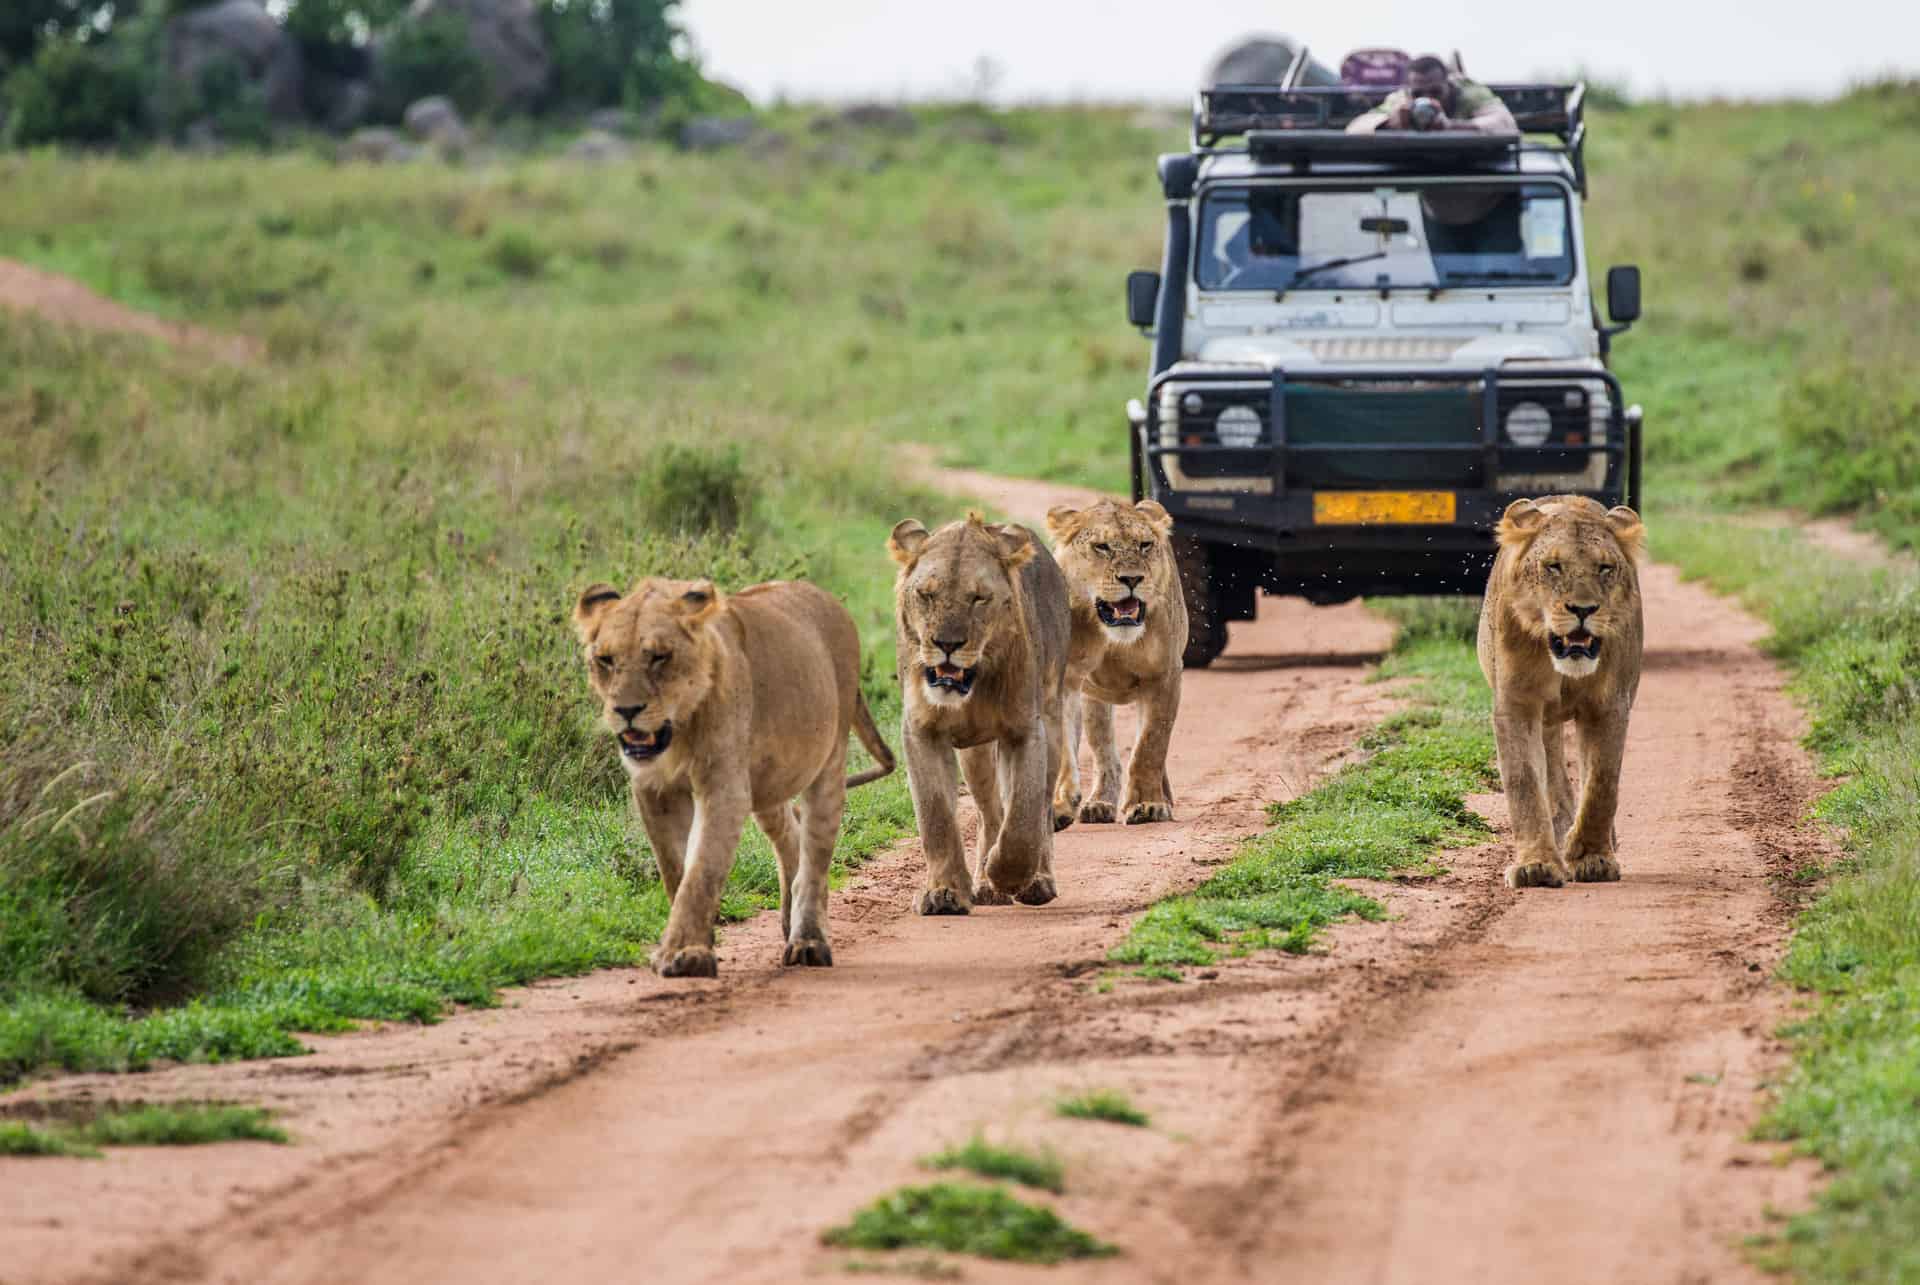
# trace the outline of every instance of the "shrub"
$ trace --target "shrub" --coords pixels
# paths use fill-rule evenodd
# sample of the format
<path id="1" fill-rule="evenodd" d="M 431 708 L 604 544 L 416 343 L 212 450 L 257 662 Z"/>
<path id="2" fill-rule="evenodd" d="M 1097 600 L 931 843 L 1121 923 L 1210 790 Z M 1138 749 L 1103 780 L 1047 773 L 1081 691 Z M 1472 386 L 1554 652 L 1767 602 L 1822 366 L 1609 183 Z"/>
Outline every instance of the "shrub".
<path id="1" fill-rule="evenodd" d="M 383 119 L 398 122 L 411 102 L 433 95 L 446 95 L 465 113 L 475 113 L 489 101 L 490 79 L 472 44 L 466 19 L 457 14 L 444 12 L 397 24 L 385 40 L 376 67 L 375 110 Z"/>
<path id="2" fill-rule="evenodd" d="M 487 253 L 488 260 L 502 272 L 512 277 L 529 278 L 537 277 L 545 270 L 549 257 L 547 249 L 527 231 L 510 227 L 499 233 L 490 244 Z"/>
<path id="3" fill-rule="evenodd" d="M 137 72 L 107 49 L 65 41 L 53 41 L 42 47 L 32 62 L 11 73 L 0 91 L 7 109 L 7 138 L 13 145 L 26 146 L 48 143 L 99 145 L 124 143 L 141 135 L 148 128 L 141 80 Z"/>
<path id="4" fill-rule="evenodd" d="M 546 106 L 560 110 L 583 110 L 619 104 L 624 97 L 630 68 L 672 64 L 679 61 L 672 52 L 682 33 L 671 15 L 678 0 L 540 0 L 539 18 L 551 57 L 552 72 Z"/>
<path id="5" fill-rule="evenodd" d="M 1807 502 L 1817 512 L 1861 511 L 1900 503 L 1920 488 L 1920 387 L 1888 367 L 1865 368 L 1850 364 L 1832 366 L 1801 374 L 1781 393 L 1780 412 L 1783 434 L 1800 467 L 1789 471 L 1812 482 Z"/>
<path id="6" fill-rule="evenodd" d="M 643 501 L 651 524 L 676 534 L 725 534 L 736 530 L 750 509 L 755 488 L 737 445 L 718 451 L 669 443 L 643 480 Z"/>

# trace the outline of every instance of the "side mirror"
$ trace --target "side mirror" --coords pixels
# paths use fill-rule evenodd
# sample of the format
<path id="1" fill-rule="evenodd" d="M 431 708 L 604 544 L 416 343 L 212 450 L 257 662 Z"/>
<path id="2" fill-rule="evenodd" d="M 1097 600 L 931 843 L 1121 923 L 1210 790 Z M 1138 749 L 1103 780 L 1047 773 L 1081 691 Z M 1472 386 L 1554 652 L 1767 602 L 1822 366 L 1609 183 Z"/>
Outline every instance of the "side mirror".
<path id="1" fill-rule="evenodd" d="M 1129 273 L 1127 280 L 1127 312 L 1129 324 L 1146 330 L 1155 324 L 1157 306 L 1161 283 L 1160 275 L 1155 272 L 1139 270 Z"/>
<path id="2" fill-rule="evenodd" d="M 1641 280 L 1639 267 L 1631 265 L 1610 267 L 1607 276 L 1607 302 L 1610 319 L 1617 325 L 1624 326 L 1638 319 L 1641 313 Z"/>

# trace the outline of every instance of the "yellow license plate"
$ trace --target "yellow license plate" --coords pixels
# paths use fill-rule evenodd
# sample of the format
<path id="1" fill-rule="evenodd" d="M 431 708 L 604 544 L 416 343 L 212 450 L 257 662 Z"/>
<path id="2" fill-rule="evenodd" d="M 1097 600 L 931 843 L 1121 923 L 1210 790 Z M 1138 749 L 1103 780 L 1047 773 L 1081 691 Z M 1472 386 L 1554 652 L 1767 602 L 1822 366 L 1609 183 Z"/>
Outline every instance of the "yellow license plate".
<path id="1" fill-rule="evenodd" d="M 1417 524 L 1453 522 L 1456 512 L 1456 496 L 1450 492 L 1315 492 L 1314 497 L 1314 523 L 1325 525 Z"/>

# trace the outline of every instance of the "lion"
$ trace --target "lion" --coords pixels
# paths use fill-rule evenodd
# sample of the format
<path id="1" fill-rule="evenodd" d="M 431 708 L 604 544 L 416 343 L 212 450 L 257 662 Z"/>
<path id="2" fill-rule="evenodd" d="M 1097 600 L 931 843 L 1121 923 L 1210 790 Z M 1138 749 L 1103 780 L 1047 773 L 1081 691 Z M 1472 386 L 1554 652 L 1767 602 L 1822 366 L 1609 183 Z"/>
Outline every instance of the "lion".
<path id="1" fill-rule="evenodd" d="M 1072 599 L 1072 629 L 1068 668 L 1067 742 L 1052 801 L 1057 826 L 1077 818 L 1084 823 L 1112 823 L 1119 803 L 1127 824 L 1172 821 L 1172 796 L 1166 770 L 1169 743 L 1179 707 L 1188 618 L 1171 540 L 1172 518 L 1160 504 L 1148 499 L 1132 505 L 1104 498 L 1082 509 L 1062 505 L 1049 511 L 1046 523 Z M 1139 728 L 1129 762 L 1124 803 L 1119 788 L 1121 766 L 1115 743 L 1113 707 L 1140 704 Z M 1078 759 L 1083 720 L 1099 766 L 1093 797 L 1082 804 Z"/>
<path id="2" fill-rule="evenodd" d="M 1495 731 L 1503 786 L 1509 802 L 1516 852 L 1504 878 L 1514 888 L 1619 879 L 1614 823 L 1628 724 L 1642 669 L 1643 613 L 1636 563 L 1645 545 L 1644 525 L 1635 511 L 1622 505 L 1609 509 L 1586 497 L 1565 495 L 1513 501 L 1496 528 L 1498 547 L 1478 625 L 1478 661 L 1493 691 Z M 1561 726 L 1569 721 L 1575 728 L 1580 781 L 1577 808 L 1563 750 Z"/>
<path id="3" fill-rule="evenodd" d="M 1017 525 L 990 525 L 975 512 L 932 533 L 912 518 L 896 524 L 887 547 L 899 567 L 895 590 L 899 676 L 903 693 L 903 744 L 916 816 L 928 863 L 928 885 L 916 901 L 920 914 L 966 914 L 973 903 L 1043 905 L 1057 896 L 1052 861 L 1051 787 L 1064 749 L 1064 711 L 1070 626 L 1067 585 L 1056 563 L 1030 530 Z M 956 814 L 955 752 L 981 817 L 976 869 L 970 877 Z"/>
<path id="4" fill-rule="evenodd" d="M 749 812 L 769 838 L 778 858 L 784 965 L 832 966 L 827 930 L 827 877 L 848 790 L 889 774 L 896 762 L 859 691 L 860 641 L 853 618 L 835 598 L 807 582 L 764 583 L 723 595 L 711 582 L 642 578 L 623 596 L 609 584 L 594 584 L 579 596 L 573 615 L 592 689 L 602 702 L 604 724 L 616 735 L 635 805 L 657 861 L 672 909 L 652 966 L 662 976 L 715 977 L 713 934 L 716 912 Z M 856 733 L 877 766 L 848 778 L 846 774 L 849 732 Z"/>

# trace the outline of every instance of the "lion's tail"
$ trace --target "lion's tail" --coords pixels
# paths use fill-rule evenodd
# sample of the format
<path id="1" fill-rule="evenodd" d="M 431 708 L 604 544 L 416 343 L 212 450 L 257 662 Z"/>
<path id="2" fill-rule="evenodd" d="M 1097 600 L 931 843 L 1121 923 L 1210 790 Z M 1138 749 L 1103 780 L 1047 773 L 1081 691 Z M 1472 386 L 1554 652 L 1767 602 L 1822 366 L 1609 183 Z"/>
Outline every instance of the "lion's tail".
<path id="1" fill-rule="evenodd" d="M 896 760 L 890 747 L 881 734 L 862 693 L 856 691 L 856 704 L 853 730 L 862 745 L 875 761 L 876 766 L 848 778 L 846 787 L 850 789 L 886 776 L 895 770 Z"/>

